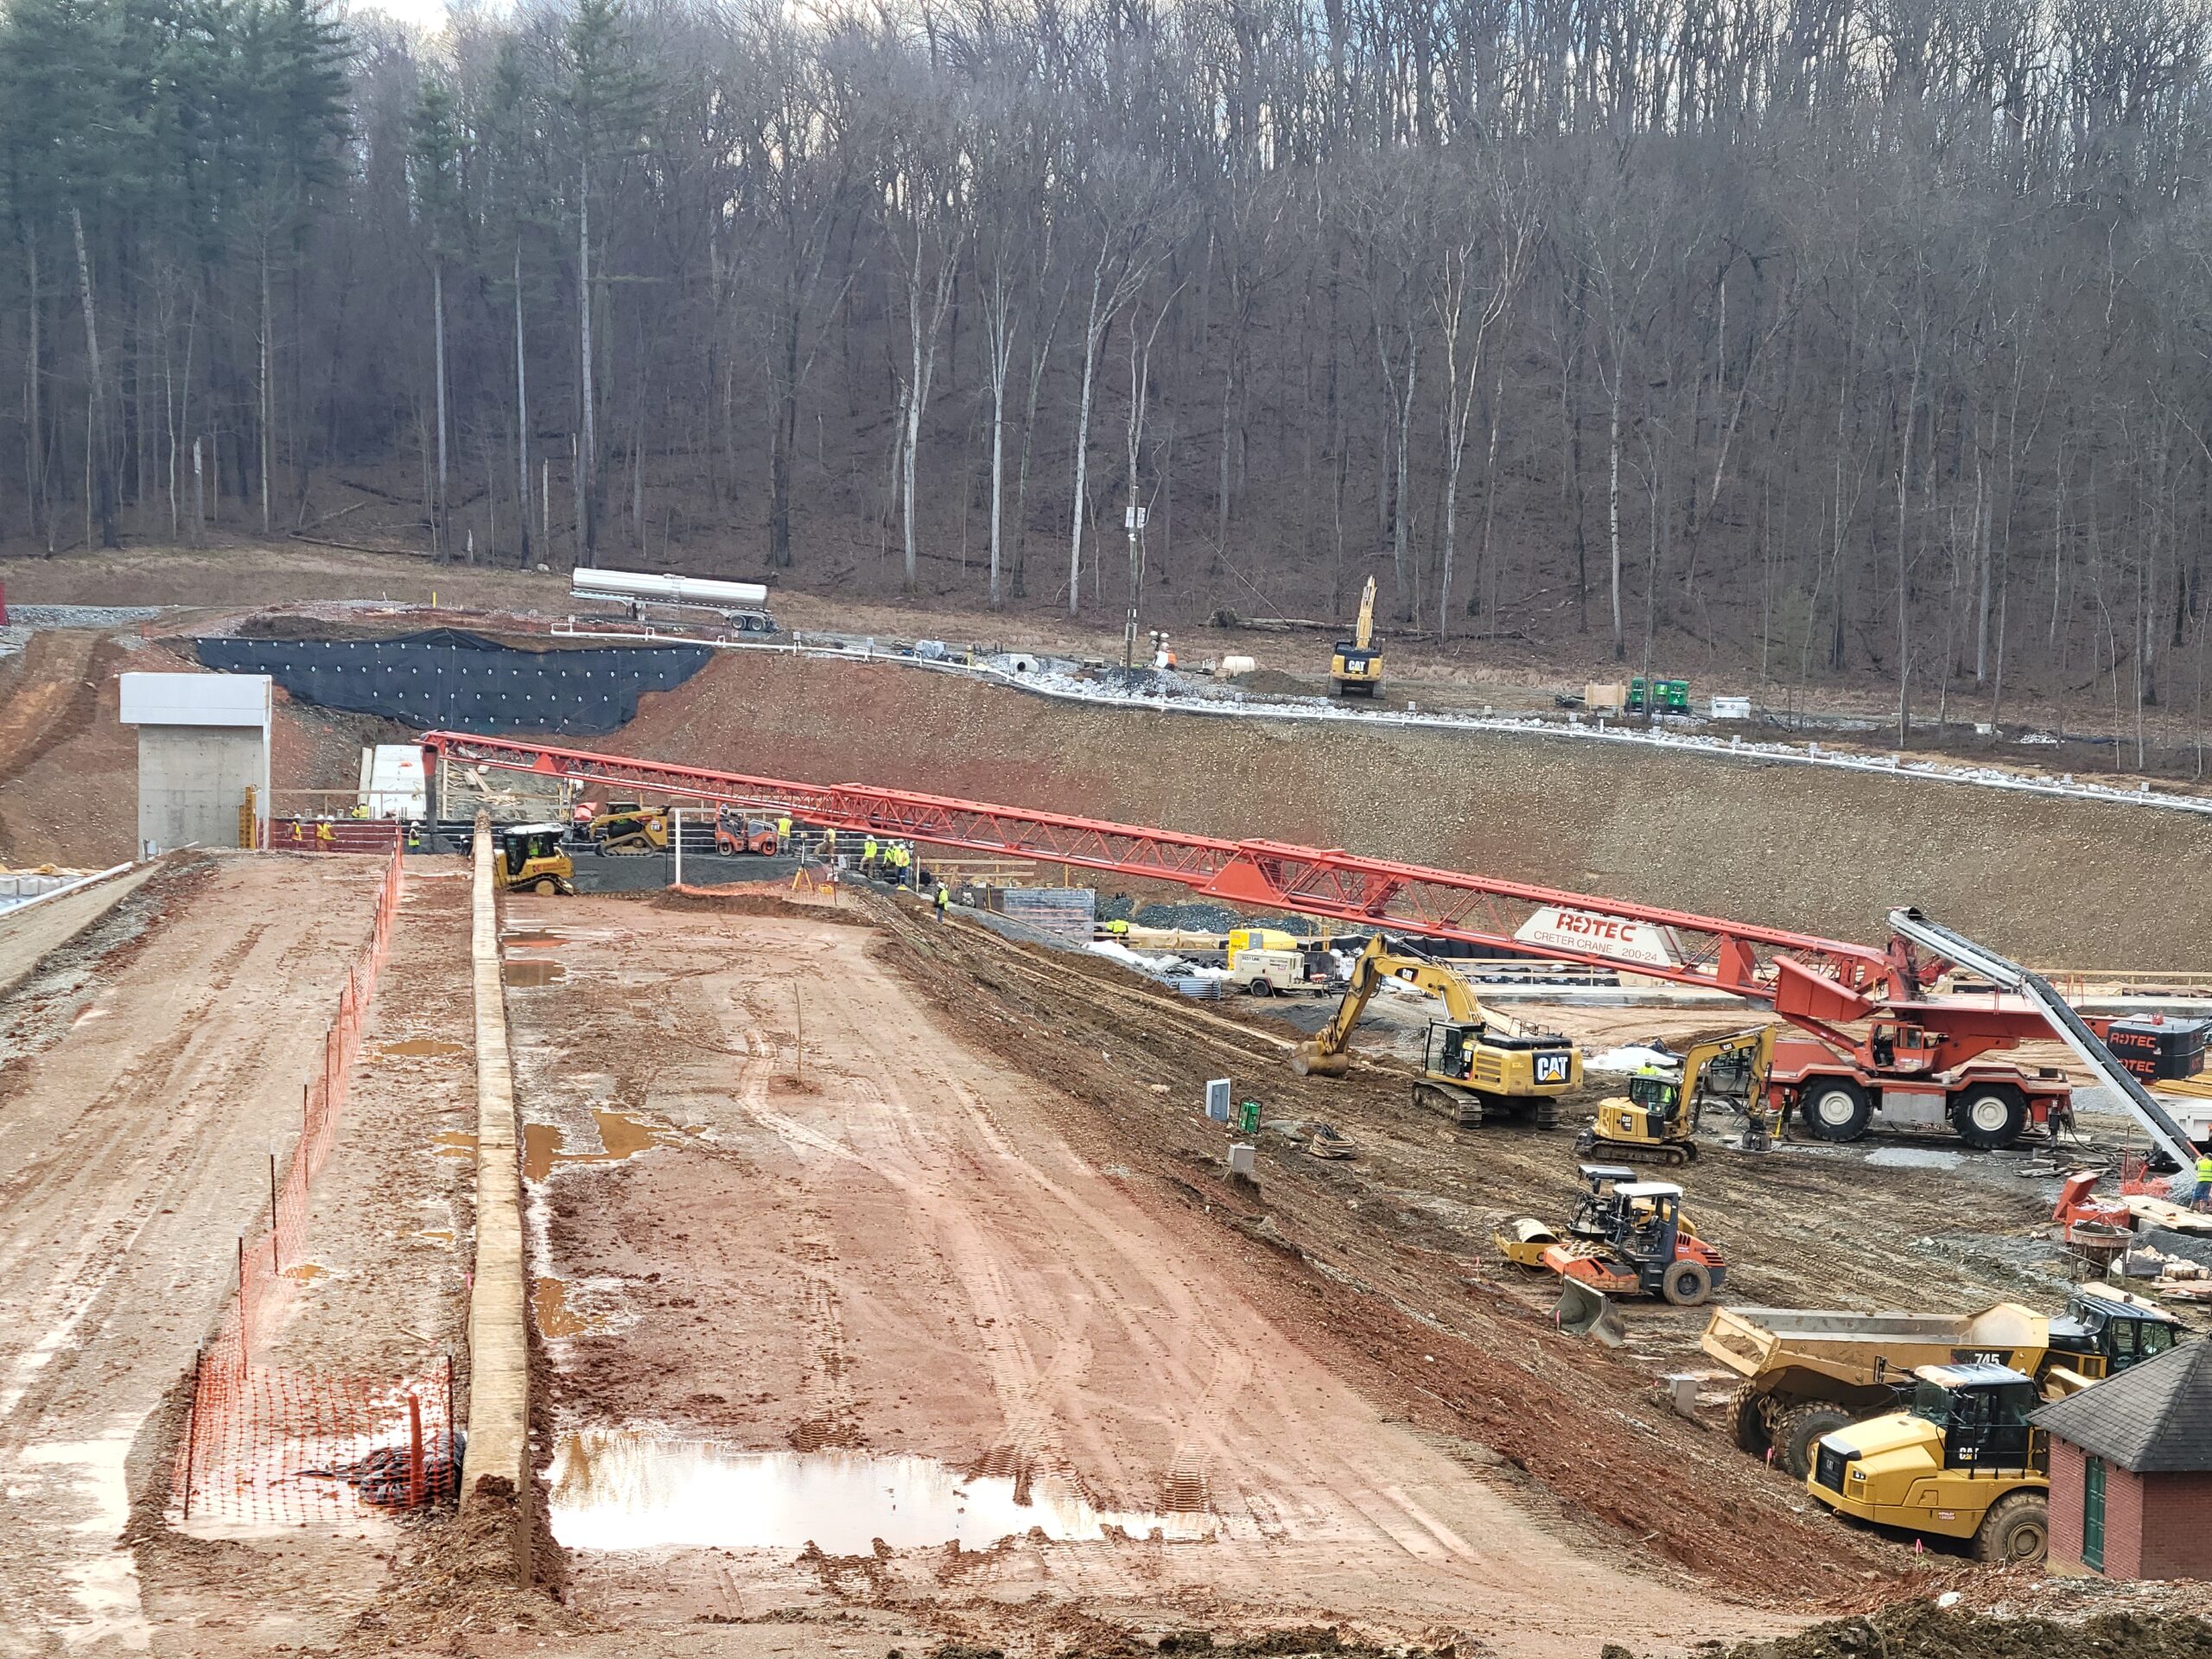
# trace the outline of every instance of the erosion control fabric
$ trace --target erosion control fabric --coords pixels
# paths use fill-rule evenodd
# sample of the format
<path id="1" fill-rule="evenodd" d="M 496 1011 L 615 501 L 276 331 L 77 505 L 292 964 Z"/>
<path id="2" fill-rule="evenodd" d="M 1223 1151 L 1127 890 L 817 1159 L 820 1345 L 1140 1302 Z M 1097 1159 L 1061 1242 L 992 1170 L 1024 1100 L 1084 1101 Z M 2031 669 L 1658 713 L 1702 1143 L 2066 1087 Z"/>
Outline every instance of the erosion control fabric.
<path id="1" fill-rule="evenodd" d="M 420 728 L 455 728 L 490 734 L 515 732 L 603 734 L 617 730 L 635 717 L 640 694 L 679 687 L 709 660 L 709 647 L 680 645 L 531 651 L 459 630 L 442 629 L 369 641 L 201 638 L 194 642 L 201 664 L 219 671 L 270 674 L 297 702 L 389 718 Z"/>

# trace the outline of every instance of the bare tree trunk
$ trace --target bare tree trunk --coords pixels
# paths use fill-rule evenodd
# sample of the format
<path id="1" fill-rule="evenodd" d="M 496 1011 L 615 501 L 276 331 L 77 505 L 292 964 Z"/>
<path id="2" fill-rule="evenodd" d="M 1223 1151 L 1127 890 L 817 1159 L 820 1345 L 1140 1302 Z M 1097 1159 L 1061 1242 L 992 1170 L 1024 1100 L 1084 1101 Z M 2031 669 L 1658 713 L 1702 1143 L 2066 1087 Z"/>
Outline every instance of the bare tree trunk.
<path id="1" fill-rule="evenodd" d="M 97 508 L 102 546 L 111 548 L 119 547 L 112 480 L 108 451 L 104 375 L 88 256 L 79 210 L 73 204 L 70 210 L 87 346 L 88 391 L 87 448 L 88 451 L 87 519 Z M 92 537 L 88 523 L 87 541 Z"/>
<path id="2" fill-rule="evenodd" d="M 1621 378 L 1618 361 L 1610 388 L 1609 415 L 1608 522 L 1610 553 L 1611 613 L 1614 661 L 1624 661 L 1624 636 L 1621 587 L 1622 563 L 1620 530 L 1621 406 Z"/>
<path id="3" fill-rule="evenodd" d="M 1412 616 L 1414 582 L 1411 564 L 1408 524 L 1410 421 L 1417 381 L 1418 340 L 1409 342 L 1402 397 L 1397 414 L 1397 441 L 1394 536 L 1394 563 L 1402 615 Z"/>
<path id="4" fill-rule="evenodd" d="M 1096 361 L 1101 342 L 1099 313 L 1103 280 L 1103 265 L 1095 270 L 1090 305 L 1086 325 L 1077 433 L 1075 448 L 1068 603 L 1070 616 L 1079 615 L 1082 567 L 1082 543 L 1087 478 L 1087 447 L 1094 392 Z"/>
<path id="5" fill-rule="evenodd" d="M 595 563 L 597 462 L 592 309 L 593 306 L 588 204 L 588 160 L 580 160 L 579 235 L 580 443 L 577 458 L 578 534 L 578 564 Z"/>
<path id="6" fill-rule="evenodd" d="M 987 366 L 992 402 L 991 424 L 990 512 L 988 569 L 988 594 L 991 609 L 997 610 L 1002 604 L 1001 575 L 1003 559 L 1003 462 L 1006 385 L 1010 364 L 1011 329 L 1002 270 L 999 271 L 987 302 L 984 320 L 988 353 Z"/>
<path id="7" fill-rule="evenodd" d="M 45 537 L 49 553 L 54 547 L 45 490 L 47 460 L 44 447 L 42 388 L 41 300 L 35 232 L 26 232 L 29 323 L 29 353 L 26 373 L 29 423 L 27 451 L 27 495 L 33 535 Z"/>
<path id="8" fill-rule="evenodd" d="M 904 587 L 912 593 L 918 582 L 916 518 L 918 454 L 923 418 L 930 397 L 938 352 L 937 342 L 957 265 L 949 252 L 941 261 L 926 312 L 924 308 L 922 270 L 923 248 L 920 229 L 917 227 L 913 260 L 907 271 L 911 355 L 900 471 L 903 526 Z"/>
<path id="9" fill-rule="evenodd" d="M 1897 474 L 1897 619 L 1899 683 L 1898 706 L 1898 741 L 1901 747 L 1910 741 L 1910 680 L 1911 642 L 1909 596 L 1909 556 L 1907 541 L 1907 506 L 1911 453 L 1921 376 L 1921 360 L 1917 351 L 1906 405 Z"/>
<path id="10" fill-rule="evenodd" d="M 258 353 L 260 423 L 259 442 L 259 491 L 262 528 L 264 537 L 271 531 L 270 477 L 272 454 L 273 404 L 272 321 L 266 233 L 260 241 L 259 278 L 259 348 Z"/>
<path id="11" fill-rule="evenodd" d="M 517 410 L 518 510 L 521 564 L 526 569 L 532 563 L 529 507 L 531 499 L 530 455 L 530 431 L 527 396 L 521 245 L 518 236 L 513 258 L 515 349 Z"/>
<path id="12" fill-rule="evenodd" d="M 448 423 L 446 349 L 442 259 L 432 258 L 434 313 L 435 387 L 436 404 L 437 468 L 433 510 L 432 540 L 435 553 L 442 563 L 450 559 L 448 515 L 449 491 L 449 440 Z"/>

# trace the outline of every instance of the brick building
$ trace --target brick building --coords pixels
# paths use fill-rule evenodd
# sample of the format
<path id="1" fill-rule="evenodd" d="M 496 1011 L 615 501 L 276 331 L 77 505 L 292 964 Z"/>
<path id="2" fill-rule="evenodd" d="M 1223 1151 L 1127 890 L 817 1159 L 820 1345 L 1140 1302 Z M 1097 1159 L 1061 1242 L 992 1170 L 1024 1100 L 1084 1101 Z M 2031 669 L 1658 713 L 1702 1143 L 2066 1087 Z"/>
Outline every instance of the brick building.
<path id="1" fill-rule="evenodd" d="M 2050 1559 L 2055 1569 L 2092 1572 L 2111 1579 L 2212 1579 L 2212 1341 L 2187 1344 L 2035 1412 L 2032 1421 L 2050 1436 Z"/>

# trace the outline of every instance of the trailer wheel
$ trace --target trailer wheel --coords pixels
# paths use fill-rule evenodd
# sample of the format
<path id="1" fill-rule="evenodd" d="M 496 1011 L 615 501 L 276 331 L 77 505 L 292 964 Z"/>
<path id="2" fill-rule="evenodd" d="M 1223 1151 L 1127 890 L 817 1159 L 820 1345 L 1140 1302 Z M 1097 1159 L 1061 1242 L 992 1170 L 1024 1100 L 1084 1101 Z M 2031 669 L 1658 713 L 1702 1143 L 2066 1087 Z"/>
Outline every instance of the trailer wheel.
<path id="1" fill-rule="evenodd" d="M 1710 1296 L 1713 1287 L 1711 1271 L 1701 1262 L 1684 1260 L 1673 1262 L 1666 1269 L 1662 1284 L 1662 1295 L 1669 1303 L 1680 1306 L 1695 1306 L 1702 1305 Z"/>
<path id="2" fill-rule="evenodd" d="M 1986 1151 L 2012 1147 L 2023 1132 L 2028 1117 L 2026 1102 L 2018 1090 L 2006 1084 L 1973 1084 L 1952 1096 L 1950 1116 L 1954 1128 L 1969 1146 Z"/>
<path id="3" fill-rule="evenodd" d="M 1838 1142 L 1854 1141 L 1866 1135 L 1871 1116 L 1871 1103 L 1866 1090 L 1853 1079 L 1828 1077 L 1811 1079 L 1803 1086 L 1799 1106 L 1800 1119 L 1809 1133 L 1821 1139 Z"/>
<path id="4" fill-rule="evenodd" d="M 1763 1459 L 1774 1445 L 1761 1394 L 1746 1383 L 1731 1394 L 1726 1410 L 1726 1422 L 1731 1439 L 1738 1449 L 1753 1457 Z"/>
<path id="5" fill-rule="evenodd" d="M 1779 1415 L 1773 1426 L 1773 1440 L 1777 1462 L 1796 1480 L 1803 1481 L 1811 1471 L 1816 1448 L 1822 1437 L 1848 1425 L 1852 1414 L 1830 1402 L 1816 1402 L 1800 1405 Z"/>
<path id="6" fill-rule="evenodd" d="M 1249 983 L 1248 988 L 1250 995 L 1255 997 L 1268 997 L 1273 994 L 1273 988 L 1271 982 L 1264 977 L 1255 977 Z"/>
<path id="7" fill-rule="evenodd" d="M 2048 1542 L 2048 1501 L 2045 1491 L 2030 1490 L 2013 1492 L 1991 1506 L 1974 1537 L 1976 1554 L 1985 1563 L 2001 1564 L 2042 1561 L 2046 1556 Z"/>

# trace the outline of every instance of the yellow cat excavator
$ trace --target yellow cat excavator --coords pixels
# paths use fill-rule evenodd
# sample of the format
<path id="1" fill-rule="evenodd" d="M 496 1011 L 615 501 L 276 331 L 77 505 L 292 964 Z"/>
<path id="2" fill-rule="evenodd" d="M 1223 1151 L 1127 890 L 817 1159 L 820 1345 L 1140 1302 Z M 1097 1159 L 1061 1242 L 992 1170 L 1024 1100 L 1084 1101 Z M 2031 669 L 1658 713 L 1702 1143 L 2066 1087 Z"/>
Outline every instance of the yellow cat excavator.
<path id="1" fill-rule="evenodd" d="M 1581 1083 L 1580 1053 L 1565 1035 L 1535 1032 L 1488 1014 L 1467 982 L 1440 961 L 1412 952 L 1378 933 L 1352 965 L 1348 988 L 1329 1020 L 1314 1037 L 1293 1051 L 1292 1068 L 1302 1076 L 1341 1077 L 1349 1070 L 1351 1034 L 1383 979 L 1395 978 L 1443 1001 L 1447 1019 L 1430 1023 L 1424 1051 L 1424 1076 L 1412 1086 L 1414 1104 L 1445 1114 L 1463 1128 L 1478 1127 L 1491 1116 L 1509 1115 L 1547 1128 L 1555 1124 L 1558 1098 Z"/>
<path id="2" fill-rule="evenodd" d="M 1365 583 L 1353 639 L 1336 641 L 1331 665 L 1332 689 L 1339 696 L 1362 695 L 1375 696 L 1382 677 L 1382 659 L 1380 649 L 1375 645 L 1373 622 L 1376 590 L 1376 580 L 1370 576 Z"/>
<path id="3" fill-rule="evenodd" d="M 1576 1150 L 1580 1157 L 1596 1154 L 1637 1162 L 1685 1165 L 1698 1154 L 1694 1136 L 1703 1105 L 1713 1100 L 1733 1101 L 1738 1083 L 1747 1119 L 1745 1150 L 1762 1150 L 1771 1132 L 1764 1102 L 1766 1078 L 1772 1062 L 1775 1028 L 1770 1023 L 1694 1043 L 1683 1054 L 1679 1077 L 1649 1069 L 1629 1077 L 1627 1096 L 1611 1096 L 1599 1103 L 1595 1121 L 1577 1137 Z"/>

